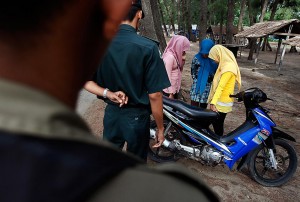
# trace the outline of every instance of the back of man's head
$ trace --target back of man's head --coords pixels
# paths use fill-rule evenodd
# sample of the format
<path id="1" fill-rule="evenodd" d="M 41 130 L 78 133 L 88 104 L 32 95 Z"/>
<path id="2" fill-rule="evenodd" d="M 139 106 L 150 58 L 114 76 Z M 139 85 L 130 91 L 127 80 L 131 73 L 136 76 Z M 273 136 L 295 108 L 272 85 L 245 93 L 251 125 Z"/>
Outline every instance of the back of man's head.
<path id="1" fill-rule="evenodd" d="M 119 25 L 127 12 L 131 4 L 131 0 L 28 0 L 1 0 L 0 7 L 0 77 L 22 83 L 46 92 L 56 97 L 67 104 L 73 107 L 76 100 L 78 91 L 96 69 L 102 55 L 106 52 L 106 48 L 114 35 Z"/>
<path id="2" fill-rule="evenodd" d="M 124 21 L 127 21 L 132 22 L 134 19 L 138 11 L 142 11 L 142 18 L 146 17 L 145 16 L 144 12 L 142 8 L 142 4 L 141 0 L 133 0 L 131 6 L 131 7 L 127 15 L 126 17 L 125 15 Z"/>
<path id="3" fill-rule="evenodd" d="M 49 20 L 60 13 L 64 8 L 66 6 L 70 3 L 76 0 L 2 0 L 0 7 L 0 34 L 17 35 L 36 32 L 37 30 L 42 29 L 46 25 Z"/>

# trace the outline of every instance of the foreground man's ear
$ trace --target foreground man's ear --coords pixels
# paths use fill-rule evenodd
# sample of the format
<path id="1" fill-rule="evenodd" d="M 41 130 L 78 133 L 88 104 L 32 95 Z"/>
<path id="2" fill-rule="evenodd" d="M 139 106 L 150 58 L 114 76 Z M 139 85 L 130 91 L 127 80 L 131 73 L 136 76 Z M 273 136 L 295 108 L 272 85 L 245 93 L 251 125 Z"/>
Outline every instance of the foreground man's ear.
<path id="1" fill-rule="evenodd" d="M 106 23 L 105 21 L 103 33 L 105 38 L 109 39 L 110 41 L 115 34 L 117 30 L 117 29 L 121 22 L 127 14 L 131 5 L 132 1 L 133 0 L 100 0 L 99 2 L 99 6 L 100 6 L 102 11 L 103 11 L 106 18 Z"/>

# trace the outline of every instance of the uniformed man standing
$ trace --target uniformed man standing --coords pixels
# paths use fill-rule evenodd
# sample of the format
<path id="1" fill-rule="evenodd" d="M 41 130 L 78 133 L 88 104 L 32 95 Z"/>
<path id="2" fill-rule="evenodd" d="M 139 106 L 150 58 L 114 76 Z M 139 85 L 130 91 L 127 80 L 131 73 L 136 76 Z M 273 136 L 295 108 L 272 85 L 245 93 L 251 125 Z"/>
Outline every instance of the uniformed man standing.
<path id="1" fill-rule="evenodd" d="M 119 31 L 112 43 L 97 72 L 93 81 L 88 82 L 85 86 L 87 90 L 99 96 L 107 97 L 108 92 L 123 91 L 128 98 L 128 103 L 121 108 L 109 99 L 104 99 L 108 104 L 105 111 L 104 122 L 104 130 L 103 137 L 107 140 L 119 147 L 123 148 L 125 142 L 127 142 L 127 151 L 132 153 L 145 160 L 147 159 L 147 153 L 149 141 L 150 117 L 151 110 L 158 127 L 158 142 L 154 147 L 160 147 L 164 139 L 163 132 L 162 94 L 161 91 L 170 85 L 163 61 L 160 57 L 157 45 L 152 41 L 141 36 L 136 33 L 140 19 L 144 17 L 142 6 L 140 1 L 136 1 L 132 5 L 128 14 L 120 26 Z"/>

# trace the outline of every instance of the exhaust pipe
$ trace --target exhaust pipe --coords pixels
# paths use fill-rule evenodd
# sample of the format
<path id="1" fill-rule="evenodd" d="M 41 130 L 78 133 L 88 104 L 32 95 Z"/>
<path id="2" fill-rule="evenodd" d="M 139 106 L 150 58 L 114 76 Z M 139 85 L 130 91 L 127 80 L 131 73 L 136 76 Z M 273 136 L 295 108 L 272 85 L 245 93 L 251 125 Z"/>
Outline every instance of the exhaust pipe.
<path id="1" fill-rule="evenodd" d="M 156 139 L 156 130 L 155 130 L 151 128 L 150 131 L 150 139 Z"/>
<path id="2" fill-rule="evenodd" d="M 161 144 L 165 147 L 171 150 L 172 151 L 176 150 L 183 151 L 187 152 L 188 157 L 190 157 L 194 155 L 195 153 L 199 155 L 200 154 L 200 150 L 192 147 L 187 146 L 180 144 L 179 140 L 176 140 L 170 141 L 166 139 L 165 139 L 163 143 Z M 156 130 L 152 129 L 150 129 L 150 138 L 152 139 L 156 139 Z"/>
<path id="3" fill-rule="evenodd" d="M 161 144 L 164 146 L 167 148 L 168 148 L 172 149 L 170 144 L 173 142 L 171 142 L 166 139 L 165 139 L 163 143 Z M 175 148 L 175 144 L 173 148 L 174 149 Z"/>
<path id="4" fill-rule="evenodd" d="M 165 139 L 163 143 L 164 146 L 169 149 L 173 151 L 176 149 L 180 151 L 184 151 L 190 154 L 194 154 L 195 150 L 195 148 L 187 146 L 180 144 L 179 140 L 177 140 L 169 141 Z"/>
<path id="5" fill-rule="evenodd" d="M 166 139 L 165 139 L 162 145 L 166 147 L 166 148 L 170 148 L 170 149 L 174 148 L 173 149 L 175 148 L 175 144 L 173 142 L 173 147 L 171 148 L 170 145 L 172 142 L 171 142 Z M 156 139 L 156 130 L 154 129 L 150 129 L 150 138 L 152 139 Z"/>

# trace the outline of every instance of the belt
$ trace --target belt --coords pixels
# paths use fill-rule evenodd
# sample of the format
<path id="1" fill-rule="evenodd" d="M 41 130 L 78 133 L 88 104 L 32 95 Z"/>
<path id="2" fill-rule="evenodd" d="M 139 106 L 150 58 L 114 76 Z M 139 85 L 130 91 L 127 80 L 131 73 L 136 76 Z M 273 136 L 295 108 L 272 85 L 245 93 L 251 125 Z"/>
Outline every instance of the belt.
<path id="1" fill-rule="evenodd" d="M 141 109 L 145 109 L 149 110 L 150 109 L 150 105 L 136 104 L 126 104 L 121 107 L 122 108 L 132 108 Z M 112 106 L 119 107 L 119 105 L 115 103 L 107 102 L 108 105 Z"/>

